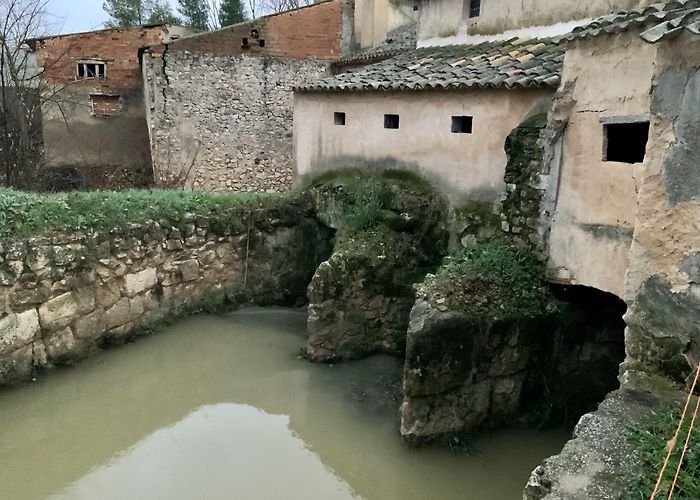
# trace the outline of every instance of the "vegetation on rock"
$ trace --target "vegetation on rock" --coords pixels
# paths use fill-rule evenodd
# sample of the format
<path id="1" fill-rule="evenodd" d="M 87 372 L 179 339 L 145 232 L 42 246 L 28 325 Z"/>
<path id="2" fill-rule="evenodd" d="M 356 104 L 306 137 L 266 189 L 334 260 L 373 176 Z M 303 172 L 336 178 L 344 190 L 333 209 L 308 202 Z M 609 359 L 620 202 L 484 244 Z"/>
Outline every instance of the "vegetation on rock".
<path id="1" fill-rule="evenodd" d="M 660 485 L 658 498 L 667 498 L 678 465 L 691 420 L 689 415 L 687 415 L 676 442 L 672 440 L 678 425 L 681 413 L 679 408 L 674 408 L 653 413 L 651 417 L 644 421 L 629 426 L 629 439 L 641 449 L 644 465 L 639 484 L 628 493 L 627 500 L 645 500 L 649 498 L 654 490 L 656 481 L 671 445 L 673 450 Z M 695 428 L 692 433 L 672 497 L 679 500 L 688 500 L 700 498 L 700 434 Z"/>
<path id="2" fill-rule="evenodd" d="M 447 257 L 435 275 L 429 275 L 418 291 L 429 300 L 452 310 L 460 311 L 473 318 L 488 321 L 519 318 L 530 318 L 556 310 L 555 302 L 544 280 L 544 266 L 531 252 L 515 248 L 502 238 L 493 238 L 464 249 L 453 256 Z"/>
<path id="3" fill-rule="evenodd" d="M 413 284 L 421 281 L 427 272 L 438 264 L 447 251 L 447 215 L 446 204 L 427 182 L 410 173 L 391 171 L 379 173 L 365 173 L 355 170 L 342 170 L 327 174 L 315 180 L 309 188 L 316 210 L 317 217 L 326 225 L 336 230 L 336 241 L 332 256 L 318 270 L 309 288 L 309 339 L 308 352 L 311 359 L 322 361 L 359 357 L 378 351 L 401 354 L 404 347 L 409 314 L 415 299 Z"/>
<path id="4" fill-rule="evenodd" d="M 55 233 L 120 231 L 150 221 L 164 221 L 176 227 L 195 216 L 209 221 L 209 228 L 215 232 L 223 233 L 231 229 L 230 224 L 245 224 L 249 213 L 259 208 L 276 208 L 282 211 L 292 207 L 309 203 L 298 193 L 284 195 L 246 194 L 233 195 L 157 190 L 137 190 L 122 192 L 74 192 L 45 195 L 0 188 L 0 239 L 48 235 Z"/>

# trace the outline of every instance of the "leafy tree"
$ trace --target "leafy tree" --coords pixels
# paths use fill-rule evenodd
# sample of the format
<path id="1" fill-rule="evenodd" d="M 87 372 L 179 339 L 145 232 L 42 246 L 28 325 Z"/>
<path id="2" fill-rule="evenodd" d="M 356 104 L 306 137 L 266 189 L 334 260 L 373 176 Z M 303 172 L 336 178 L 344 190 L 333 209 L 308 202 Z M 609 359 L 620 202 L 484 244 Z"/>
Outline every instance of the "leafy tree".
<path id="1" fill-rule="evenodd" d="M 106 0 L 103 4 L 103 8 L 111 18 L 105 25 L 109 27 L 125 27 L 143 25 L 145 22 L 148 14 L 149 0 Z"/>
<path id="2" fill-rule="evenodd" d="M 248 19 L 247 17 L 241 0 L 222 0 L 219 11 L 219 19 L 222 27 L 240 23 Z"/>
<path id="3" fill-rule="evenodd" d="M 176 17 L 169 5 L 162 0 L 105 0 L 103 4 L 103 9 L 108 13 L 111 18 L 105 25 L 109 27 L 121 27 L 138 26 L 146 24 L 180 24 L 181 21 Z"/>
<path id="4" fill-rule="evenodd" d="M 165 3 L 161 0 L 156 0 L 150 5 L 148 18 L 147 20 L 148 24 L 165 24 L 178 25 L 182 23 L 182 22 L 173 12 L 169 4 Z"/>
<path id="5" fill-rule="evenodd" d="M 205 31 L 210 28 L 209 23 L 209 6 L 206 0 L 178 0 L 178 11 L 185 19 L 186 25 L 196 30 Z"/>

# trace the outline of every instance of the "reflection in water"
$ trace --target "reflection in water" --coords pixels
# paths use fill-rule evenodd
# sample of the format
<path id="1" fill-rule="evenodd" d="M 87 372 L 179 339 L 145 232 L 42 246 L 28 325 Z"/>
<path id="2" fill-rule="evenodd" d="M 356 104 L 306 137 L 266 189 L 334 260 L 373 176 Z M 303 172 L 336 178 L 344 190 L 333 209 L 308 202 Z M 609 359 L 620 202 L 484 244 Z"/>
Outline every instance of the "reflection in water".
<path id="1" fill-rule="evenodd" d="M 285 416 L 271 415 L 248 405 L 230 404 L 219 404 L 200 408 L 175 425 L 155 432 L 107 465 L 90 472 L 64 493 L 51 498 L 79 500 L 204 498 L 211 499 L 270 499 L 305 500 L 311 498 L 337 500 L 357 498 L 348 485 L 325 467 L 318 456 L 306 449 L 304 442 L 288 428 L 289 418 Z"/>
<path id="2" fill-rule="evenodd" d="M 265 500 L 294 498 L 317 499 L 352 498 L 353 492 L 367 500 L 430 499 L 501 500 L 518 499 L 530 471 L 541 459 L 559 450 L 566 437 L 563 432 L 537 432 L 526 428 L 495 433 L 474 442 L 474 454 L 457 456 L 440 449 L 408 450 L 398 438 L 396 388 L 400 381 L 400 362 L 390 357 L 374 357 L 360 362 L 331 366 L 311 365 L 295 357 L 305 339 L 305 313 L 278 309 L 249 309 L 226 316 L 203 315 L 185 320 L 153 336 L 94 357 L 73 368 L 59 371 L 35 384 L 0 394 L 0 499 L 27 500 L 50 498 L 108 499 L 197 499 L 220 498 Z"/>

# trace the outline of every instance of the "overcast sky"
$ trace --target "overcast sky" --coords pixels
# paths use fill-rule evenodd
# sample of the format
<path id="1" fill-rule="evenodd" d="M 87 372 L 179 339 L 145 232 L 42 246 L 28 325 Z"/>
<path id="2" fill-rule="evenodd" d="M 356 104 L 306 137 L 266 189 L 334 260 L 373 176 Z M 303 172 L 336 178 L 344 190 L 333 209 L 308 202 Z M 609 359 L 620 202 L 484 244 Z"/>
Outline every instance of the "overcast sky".
<path id="1" fill-rule="evenodd" d="M 104 24 L 108 17 L 102 8 L 103 0 L 49 0 L 49 11 L 53 15 L 52 24 L 49 28 L 50 34 L 80 32 L 103 28 Z M 169 0 L 173 6 L 176 2 L 173 0 Z"/>

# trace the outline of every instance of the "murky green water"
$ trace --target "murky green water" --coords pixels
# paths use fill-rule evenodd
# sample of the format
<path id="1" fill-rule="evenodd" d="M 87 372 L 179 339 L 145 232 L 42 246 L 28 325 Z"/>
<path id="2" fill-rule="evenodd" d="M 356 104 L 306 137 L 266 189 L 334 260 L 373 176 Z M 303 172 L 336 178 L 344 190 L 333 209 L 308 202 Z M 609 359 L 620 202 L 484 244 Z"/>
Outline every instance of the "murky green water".
<path id="1" fill-rule="evenodd" d="M 48 378 L 17 390 L 0 393 L 0 499 L 37 499 L 134 500 L 145 499 L 328 500 L 358 498 L 385 500 L 437 499 L 496 500 L 518 499 L 529 473 L 543 458 L 560 450 L 566 434 L 520 429 L 487 435 L 475 442 L 472 455 L 454 455 L 441 449 L 410 450 L 402 446 L 397 432 L 395 388 L 400 367 L 393 358 L 377 357 L 348 365 L 316 366 L 295 357 L 304 342 L 305 316 L 302 312 L 274 309 L 250 309 L 227 316 L 199 316 L 181 322 L 153 336 L 115 350 L 104 352 L 73 368 L 52 373 Z"/>

